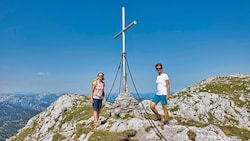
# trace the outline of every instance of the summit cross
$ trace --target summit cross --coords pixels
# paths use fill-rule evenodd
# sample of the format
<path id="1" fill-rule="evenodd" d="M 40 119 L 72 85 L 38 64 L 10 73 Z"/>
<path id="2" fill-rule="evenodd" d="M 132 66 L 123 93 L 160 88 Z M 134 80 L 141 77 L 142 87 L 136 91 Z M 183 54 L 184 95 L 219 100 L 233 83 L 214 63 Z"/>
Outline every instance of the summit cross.
<path id="1" fill-rule="evenodd" d="M 123 93 L 127 93 L 127 88 L 126 73 L 126 47 L 125 36 L 125 32 L 131 28 L 136 24 L 138 23 L 135 21 L 132 22 L 132 23 L 125 27 L 125 7 L 122 7 L 122 30 L 114 36 L 114 39 L 118 38 L 121 34 L 122 36 L 122 67 L 123 77 L 122 75 L 123 81 Z"/>

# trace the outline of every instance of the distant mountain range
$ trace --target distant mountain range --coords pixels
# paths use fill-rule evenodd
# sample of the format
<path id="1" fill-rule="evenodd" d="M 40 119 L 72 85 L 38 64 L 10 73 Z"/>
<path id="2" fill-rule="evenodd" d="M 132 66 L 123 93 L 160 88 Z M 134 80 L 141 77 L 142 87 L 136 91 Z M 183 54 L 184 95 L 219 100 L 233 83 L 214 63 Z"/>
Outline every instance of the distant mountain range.
<path id="1" fill-rule="evenodd" d="M 22 128 L 26 124 L 29 119 L 47 108 L 51 103 L 58 99 L 58 97 L 62 96 L 64 93 L 43 93 L 41 94 L 0 94 L 0 141 L 4 141 L 7 138 L 14 135 L 17 131 L 18 129 Z"/>
<path id="2" fill-rule="evenodd" d="M 0 94 L 0 103 L 4 103 L 19 107 L 21 107 L 25 109 L 28 109 L 37 111 L 41 111 L 45 110 L 48 106 L 60 96 L 64 94 L 65 93 L 42 93 L 40 94 Z"/>

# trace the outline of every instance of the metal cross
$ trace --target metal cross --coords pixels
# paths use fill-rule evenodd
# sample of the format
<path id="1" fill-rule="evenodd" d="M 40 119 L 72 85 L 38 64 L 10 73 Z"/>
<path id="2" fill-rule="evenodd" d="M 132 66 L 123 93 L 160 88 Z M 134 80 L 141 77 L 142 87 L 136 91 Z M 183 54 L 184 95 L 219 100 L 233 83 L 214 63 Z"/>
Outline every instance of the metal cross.
<path id="1" fill-rule="evenodd" d="M 123 64 L 122 62 L 123 66 L 122 64 L 123 72 L 123 93 L 127 93 L 126 75 L 126 60 L 125 62 L 126 57 L 125 42 L 125 32 L 135 25 L 136 24 L 138 23 L 135 21 L 132 22 L 132 23 L 125 27 L 125 7 L 122 7 L 122 30 L 114 36 L 114 39 L 118 38 L 121 34 L 122 36 L 122 56 Z"/>

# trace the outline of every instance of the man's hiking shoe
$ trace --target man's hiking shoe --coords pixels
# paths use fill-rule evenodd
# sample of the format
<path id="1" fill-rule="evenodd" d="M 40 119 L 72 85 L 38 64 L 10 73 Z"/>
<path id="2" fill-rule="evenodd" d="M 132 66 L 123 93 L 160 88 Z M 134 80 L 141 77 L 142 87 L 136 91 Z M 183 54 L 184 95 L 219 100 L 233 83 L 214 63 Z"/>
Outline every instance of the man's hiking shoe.
<path id="1" fill-rule="evenodd" d="M 163 123 L 163 124 L 160 125 L 162 130 L 164 129 L 164 125 L 169 125 L 168 119 L 167 121 L 166 119 Z"/>
<path id="2" fill-rule="evenodd" d="M 161 121 L 161 117 L 162 116 L 158 115 L 154 118 L 154 121 Z"/>
<path id="3" fill-rule="evenodd" d="M 164 123 L 164 125 L 169 125 L 169 121 L 167 120 L 165 120 Z"/>

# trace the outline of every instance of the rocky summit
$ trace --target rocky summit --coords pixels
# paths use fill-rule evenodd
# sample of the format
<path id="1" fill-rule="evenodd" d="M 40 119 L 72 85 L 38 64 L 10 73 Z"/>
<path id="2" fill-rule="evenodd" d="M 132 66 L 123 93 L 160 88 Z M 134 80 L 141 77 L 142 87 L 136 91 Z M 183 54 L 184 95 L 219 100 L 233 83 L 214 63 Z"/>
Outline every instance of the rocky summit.
<path id="1" fill-rule="evenodd" d="M 154 116 L 149 107 L 150 100 L 145 100 L 139 103 L 131 99 L 136 104 L 121 104 L 125 110 L 129 106 L 127 113 L 120 110 L 114 110 L 120 107 L 118 103 L 106 103 L 101 112 L 100 119 L 101 125 L 97 127 L 93 126 L 93 112 L 92 107 L 87 96 L 74 94 L 68 94 L 61 96 L 58 100 L 53 103 L 44 111 L 30 119 L 25 127 L 19 130 L 18 134 L 6 140 L 11 141 L 17 141 L 21 140 L 28 141 L 32 140 L 43 141 L 54 141 L 58 140 L 63 141 L 115 141 L 119 140 L 142 141 L 226 141 L 250 141 L 250 75 L 234 75 L 230 76 L 221 76 L 206 79 L 183 90 L 174 94 L 168 102 L 168 107 L 170 116 L 169 121 L 169 125 L 165 125 L 162 129 L 159 125 L 162 121 L 153 121 Z M 157 106 L 161 115 L 163 115 L 160 102 Z"/>

